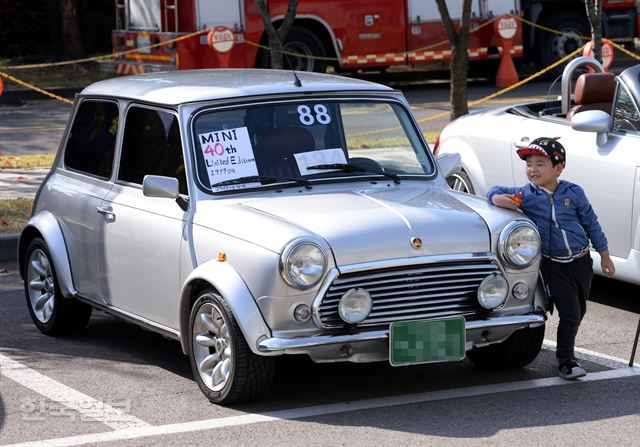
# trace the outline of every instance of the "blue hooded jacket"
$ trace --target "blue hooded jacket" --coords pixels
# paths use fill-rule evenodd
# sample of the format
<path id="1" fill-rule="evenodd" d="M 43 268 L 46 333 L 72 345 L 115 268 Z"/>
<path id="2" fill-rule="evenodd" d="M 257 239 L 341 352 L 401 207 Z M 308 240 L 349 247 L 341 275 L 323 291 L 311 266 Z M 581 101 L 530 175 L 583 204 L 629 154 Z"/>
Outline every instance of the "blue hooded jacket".
<path id="1" fill-rule="evenodd" d="M 597 252 L 608 250 L 607 240 L 598 222 L 597 217 L 582 188 L 572 183 L 560 180 L 556 189 L 553 193 L 530 183 L 522 187 L 507 187 L 495 186 L 488 191 L 487 196 L 488 201 L 492 203 L 493 196 L 497 194 L 514 194 L 522 193 L 522 203 L 519 209 L 536 224 L 541 237 L 541 248 L 543 256 L 549 257 L 560 262 L 568 262 L 583 253 L 589 246 L 589 240 Z"/>

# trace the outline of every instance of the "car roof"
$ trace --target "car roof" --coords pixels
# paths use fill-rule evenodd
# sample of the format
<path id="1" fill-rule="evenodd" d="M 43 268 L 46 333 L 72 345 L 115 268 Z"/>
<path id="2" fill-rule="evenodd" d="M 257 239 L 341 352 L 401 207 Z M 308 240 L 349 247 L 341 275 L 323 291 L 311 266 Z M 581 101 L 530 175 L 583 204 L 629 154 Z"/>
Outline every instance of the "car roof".
<path id="1" fill-rule="evenodd" d="M 104 96 L 118 98 L 125 98 L 166 105 L 175 105 L 183 103 L 262 95 L 342 91 L 391 92 L 391 88 L 371 82 L 332 75 L 306 72 L 295 72 L 302 84 L 299 88 L 294 84 L 295 78 L 293 71 L 287 70 L 247 69 L 205 69 L 152 73 L 114 78 L 94 83 L 83 90 L 80 95 Z"/>

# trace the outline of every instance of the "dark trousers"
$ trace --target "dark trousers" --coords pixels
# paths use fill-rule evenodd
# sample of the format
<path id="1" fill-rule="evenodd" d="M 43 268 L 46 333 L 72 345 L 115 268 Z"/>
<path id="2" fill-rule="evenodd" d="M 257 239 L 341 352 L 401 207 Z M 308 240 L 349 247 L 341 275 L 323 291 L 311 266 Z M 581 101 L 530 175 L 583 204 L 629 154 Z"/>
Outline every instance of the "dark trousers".
<path id="1" fill-rule="evenodd" d="M 568 263 L 555 262 L 543 257 L 541 265 L 541 271 L 552 300 L 559 314 L 559 323 L 557 331 L 557 343 L 556 356 L 560 363 L 574 357 L 574 351 L 575 339 L 581 322 L 586 312 L 586 301 L 589 295 L 593 272 L 592 266 L 594 262 L 588 253 L 580 258 Z"/>

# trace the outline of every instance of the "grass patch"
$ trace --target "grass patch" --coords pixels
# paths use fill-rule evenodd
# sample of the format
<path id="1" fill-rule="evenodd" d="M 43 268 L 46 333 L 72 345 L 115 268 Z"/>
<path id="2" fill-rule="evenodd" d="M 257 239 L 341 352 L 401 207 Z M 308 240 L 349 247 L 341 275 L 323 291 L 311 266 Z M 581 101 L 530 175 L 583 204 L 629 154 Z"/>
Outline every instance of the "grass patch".
<path id="1" fill-rule="evenodd" d="M 365 137 L 347 138 L 347 147 L 357 149 L 380 148 L 406 146 L 408 145 L 408 140 L 404 137 L 391 137 L 385 138 Z M 429 131 L 422 134 L 428 143 L 434 143 L 440 131 Z"/>
<path id="2" fill-rule="evenodd" d="M 33 198 L 17 198 L 13 199 L 0 199 L 0 233 L 19 233 L 24 225 L 30 217 L 33 202 Z"/>
<path id="3" fill-rule="evenodd" d="M 32 154 L 12 156 L 0 156 L 0 169 L 7 168 L 14 168 L 18 169 L 40 167 L 50 167 L 52 164 L 56 154 L 54 153 L 44 153 L 42 154 Z"/>
<path id="4" fill-rule="evenodd" d="M 5 69 L 0 66 L 0 70 L 4 71 L 18 79 L 44 89 L 52 88 L 73 87 L 84 87 L 94 82 L 116 76 L 112 73 L 106 73 L 100 72 L 99 65 L 94 62 L 89 63 L 64 66 L 32 69 Z M 26 88 L 8 79 L 4 78 L 5 88 L 17 90 L 22 90 Z M 0 62 L 0 65 L 14 65 L 5 60 Z"/>

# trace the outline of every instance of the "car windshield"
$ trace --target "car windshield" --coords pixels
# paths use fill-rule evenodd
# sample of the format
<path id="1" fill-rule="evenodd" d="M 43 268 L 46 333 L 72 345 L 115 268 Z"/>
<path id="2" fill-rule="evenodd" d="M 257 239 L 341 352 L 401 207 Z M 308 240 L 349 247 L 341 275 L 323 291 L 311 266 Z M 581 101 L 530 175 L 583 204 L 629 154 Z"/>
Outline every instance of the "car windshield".
<path id="1" fill-rule="evenodd" d="M 429 177 L 434 171 L 434 165 L 406 109 L 397 103 L 378 101 L 331 101 L 327 100 L 279 103 L 200 113 L 194 121 L 194 149 L 198 182 L 203 189 L 213 192 L 288 184 L 294 186 L 303 184 L 307 186 L 317 181 L 338 180 L 367 177 L 392 179 L 397 182 L 404 178 Z"/>

